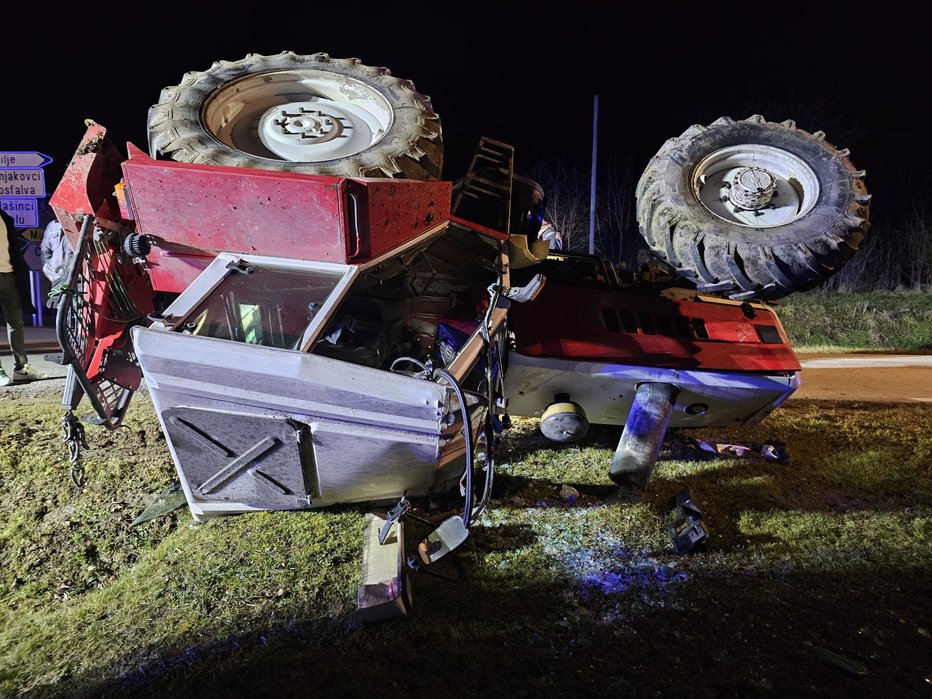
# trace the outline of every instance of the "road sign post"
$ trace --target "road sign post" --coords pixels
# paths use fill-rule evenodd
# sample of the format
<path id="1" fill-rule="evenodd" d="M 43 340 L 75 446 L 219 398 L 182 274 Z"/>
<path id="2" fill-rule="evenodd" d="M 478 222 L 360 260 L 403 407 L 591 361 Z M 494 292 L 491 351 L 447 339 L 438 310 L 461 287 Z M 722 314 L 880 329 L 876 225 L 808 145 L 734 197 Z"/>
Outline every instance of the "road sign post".
<path id="1" fill-rule="evenodd" d="M 0 168 L 41 168 L 53 162 L 52 158 L 36 151 L 0 151 Z"/>
<path id="2" fill-rule="evenodd" d="M 38 199 L 47 197 L 45 178 L 43 167 L 53 161 L 51 157 L 37 151 L 0 151 L 0 207 L 12 217 L 16 228 L 31 228 L 39 226 Z"/>

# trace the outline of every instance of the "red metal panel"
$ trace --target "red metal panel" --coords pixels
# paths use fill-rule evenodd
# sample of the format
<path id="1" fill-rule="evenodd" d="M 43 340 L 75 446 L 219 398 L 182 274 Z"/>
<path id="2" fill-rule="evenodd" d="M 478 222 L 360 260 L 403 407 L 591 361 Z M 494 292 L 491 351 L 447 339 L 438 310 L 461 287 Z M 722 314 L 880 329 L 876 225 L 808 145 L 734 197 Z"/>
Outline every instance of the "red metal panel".
<path id="1" fill-rule="evenodd" d="M 121 177 L 120 164 L 123 158 L 106 137 L 106 128 L 89 120 L 86 131 L 60 182 L 51 196 L 49 203 L 74 249 L 78 249 L 81 224 L 84 215 L 96 216 L 98 225 L 120 231 L 125 225 L 114 195 L 114 187 Z"/>
<path id="2" fill-rule="evenodd" d="M 150 273 L 155 290 L 181 291 L 195 277 L 198 270 L 218 252 L 226 251 L 332 262 L 345 262 L 347 246 L 343 209 L 343 178 L 311 176 L 252 169 L 155 161 L 130 145 L 130 159 L 122 164 L 137 231 L 154 237 L 157 254 L 150 256 Z"/>
<path id="3" fill-rule="evenodd" d="M 147 258 L 147 266 L 153 290 L 161 292 L 179 293 L 185 290 L 215 257 L 215 253 L 195 250 L 193 254 L 189 252 L 180 252 L 176 250 L 165 250 L 153 247 Z"/>
<path id="4" fill-rule="evenodd" d="M 358 243 L 350 253 L 349 261 L 358 262 L 377 257 L 423 233 L 450 218 L 452 182 L 431 182 L 412 180 L 370 179 L 348 180 L 347 191 L 351 199 L 347 208 L 351 231 L 359 231 L 359 236 L 352 236 Z M 359 215 L 357 218 L 354 204 L 359 204 Z"/>
<path id="5" fill-rule="evenodd" d="M 547 284 L 535 302 L 513 305 L 508 320 L 515 333 L 517 351 L 528 356 L 673 368 L 737 371 L 794 371 L 801 368 L 773 312 L 765 309 L 756 309 L 754 318 L 746 317 L 739 306 L 664 297 L 660 293 L 636 289 L 604 290 Z M 764 344 L 754 325 L 771 326 L 783 341 L 779 344 Z M 634 332 L 626 331 L 622 312 L 628 312 L 639 327 Z M 700 321 L 709 337 L 703 339 L 694 329 L 693 319 Z M 649 334 L 643 329 L 649 323 L 654 333 Z"/>
<path id="6" fill-rule="evenodd" d="M 510 236 L 507 234 L 485 226 L 454 216 L 449 216 L 450 220 L 466 228 L 472 229 L 485 235 L 496 239 L 502 241 L 508 240 Z"/>
<path id="7" fill-rule="evenodd" d="M 130 144 L 128 150 L 130 157 L 123 165 L 128 199 L 138 233 L 153 236 L 155 245 L 147 260 L 154 290 L 182 292 L 219 251 L 259 254 L 294 259 L 355 264 L 383 254 L 436 226 L 449 216 L 452 183 L 381 179 L 354 179 L 153 160 Z"/>

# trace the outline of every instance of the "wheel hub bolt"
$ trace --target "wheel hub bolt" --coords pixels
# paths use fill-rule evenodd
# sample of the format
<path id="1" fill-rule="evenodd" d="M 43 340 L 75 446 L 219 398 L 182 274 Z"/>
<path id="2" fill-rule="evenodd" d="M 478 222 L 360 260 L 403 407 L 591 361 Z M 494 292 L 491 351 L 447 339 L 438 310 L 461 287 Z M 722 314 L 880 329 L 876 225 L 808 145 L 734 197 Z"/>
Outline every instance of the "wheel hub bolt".
<path id="1" fill-rule="evenodd" d="M 301 138 L 319 138 L 329 135 L 335 128 L 339 129 L 339 122 L 323 112 L 301 108 L 296 112 L 290 112 L 282 110 L 280 119 L 275 119 L 274 123 L 281 128 L 281 134 L 295 136 Z"/>
<path id="2" fill-rule="evenodd" d="M 749 167 L 740 169 L 734 176 L 727 196 L 733 205 L 741 209 L 750 210 L 757 210 L 768 206 L 776 190 L 776 181 L 773 175 L 763 168 Z"/>
<path id="3" fill-rule="evenodd" d="M 318 151 L 320 146 L 344 137 L 344 126 L 341 116 L 321 109 L 312 102 L 303 102 L 280 105 L 266 112 L 259 121 L 259 137 L 263 144 L 277 155 L 297 161 L 305 160 L 310 148 Z"/>

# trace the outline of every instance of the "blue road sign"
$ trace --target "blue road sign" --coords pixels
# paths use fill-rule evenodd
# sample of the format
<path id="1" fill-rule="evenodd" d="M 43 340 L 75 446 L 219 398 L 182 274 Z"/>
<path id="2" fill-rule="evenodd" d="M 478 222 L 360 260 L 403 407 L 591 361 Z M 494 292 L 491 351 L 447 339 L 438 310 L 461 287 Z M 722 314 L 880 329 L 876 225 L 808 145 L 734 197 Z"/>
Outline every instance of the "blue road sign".
<path id="1" fill-rule="evenodd" d="M 7 168 L 40 168 L 51 163 L 53 160 L 51 157 L 36 151 L 0 151 L 0 169 Z"/>
<path id="2" fill-rule="evenodd" d="M 47 196 L 44 170 L 37 168 L 26 168 L 20 169 L 0 168 L 0 197 L 32 197 L 43 198 Z"/>
<path id="3" fill-rule="evenodd" d="M 0 197 L 0 208 L 11 216 L 14 221 L 15 228 L 30 228 L 39 226 L 38 200 L 35 198 L 7 197 Z"/>

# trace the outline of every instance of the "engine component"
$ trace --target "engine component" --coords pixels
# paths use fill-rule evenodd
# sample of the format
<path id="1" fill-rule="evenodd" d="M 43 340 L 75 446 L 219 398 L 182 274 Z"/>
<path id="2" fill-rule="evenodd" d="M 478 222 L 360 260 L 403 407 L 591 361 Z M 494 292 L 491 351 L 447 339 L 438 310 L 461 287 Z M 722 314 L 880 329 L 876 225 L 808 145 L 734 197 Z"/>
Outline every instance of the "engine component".
<path id="1" fill-rule="evenodd" d="M 612 460 L 609 475 L 617 483 L 629 483 L 642 489 L 646 489 L 655 466 L 662 443 L 669 423 L 673 405 L 679 390 L 676 386 L 666 383 L 651 383 L 642 383 L 638 388 L 619 442 Z"/>
<path id="2" fill-rule="evenodd" d="M 589 431 L 590 423 L 583 408 L 578 404 L 569 400 L 569 396 L 565 394 L 556 395 L 556 401 L 547 407 L 541 418 L 540 429 L 543 435 L 549 440 L 560 443 L 571 443 L 583 439 Z"/>

